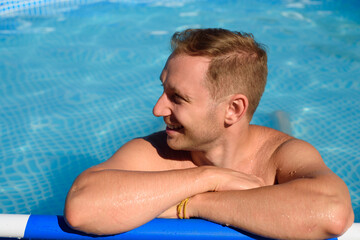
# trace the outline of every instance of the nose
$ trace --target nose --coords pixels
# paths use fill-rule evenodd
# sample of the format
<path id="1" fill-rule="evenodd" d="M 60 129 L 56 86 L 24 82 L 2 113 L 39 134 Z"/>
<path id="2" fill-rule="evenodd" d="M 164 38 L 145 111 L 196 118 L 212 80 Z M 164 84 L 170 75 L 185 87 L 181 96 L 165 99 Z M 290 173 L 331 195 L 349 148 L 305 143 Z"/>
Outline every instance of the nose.
<path id="1" fill-rule="evenodd" d="M 163 116 L 167 116 L 171 115 L 170 103 L 165 93 L 163 93 L 158 100 L 153 109 L 153 112 L 154 116 L 159 117 Z"/>

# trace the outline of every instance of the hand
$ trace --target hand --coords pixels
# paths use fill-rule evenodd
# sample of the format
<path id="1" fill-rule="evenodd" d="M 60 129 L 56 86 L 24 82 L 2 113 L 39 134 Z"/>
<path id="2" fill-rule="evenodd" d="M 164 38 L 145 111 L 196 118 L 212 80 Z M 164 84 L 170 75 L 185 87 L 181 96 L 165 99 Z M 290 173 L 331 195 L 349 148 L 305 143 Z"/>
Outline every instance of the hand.
<path id="1" fill-rule="evenodd" d="M 212 166 L 206 166 L 202 167 L 209 178 L 210 187 L 209 191 L 222 191 L 243 190 L 261 187 L 261 186 L 265 186 L 263 179 L 258 177 L 254 175 L 244 173 L 225 168 L 221 168 Z M 166 210 L 157 217 L 159 218 L 177 218 L 177 204 Z M 200 193 L 190 198 L 189 197 L 188 208 L 188 212 L 187 216 L 195 216 L 191 211 L 189 206 L 194 197 L 203 194 Z"/>
<path id="2" fill-rule="evenodd" d="M 251 174 L 247 174 L 242 172 L 235 171 L 230 169 L 210 166 L 206 166 L 206 170 L 208 171 L 209 176 L 211 180 L 211 191 L 222 191 L 239 190 L 243 190 L 256 188 L 261 187 L 266 185 L 263 179 Z"/>

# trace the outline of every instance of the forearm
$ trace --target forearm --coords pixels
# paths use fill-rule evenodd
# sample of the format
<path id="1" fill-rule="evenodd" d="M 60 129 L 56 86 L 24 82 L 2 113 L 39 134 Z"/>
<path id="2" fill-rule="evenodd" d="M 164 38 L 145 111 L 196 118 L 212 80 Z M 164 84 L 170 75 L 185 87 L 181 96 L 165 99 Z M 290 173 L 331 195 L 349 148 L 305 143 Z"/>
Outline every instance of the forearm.
<path id="1" fill-rule="evenodd" d="M 276 185 L 241 191 L 214 192 L 201 194 L 196 196 L 191 199 L 188 205 L 190 211 L 195 216 L 240 228 L 253 233 L 273 238 L 286 239 L 321 239 L 332 237 L 337 234 L 341 234 L 348 227 L 343 225 L 353 221 L 344 218 L 351 216 L 350 209 L 345 206 L 349 206 L 349 199 L 341 199 L 341 194 L 337 195 L 317 187 L 317 184 L 324 186 L 323 183 L 314 181 L 310 179 L 301 179 L 284 184 Z"/>
<path id="2" fill-rule="evenodd" d="M 151 220 L 156 217 L 164 211 L 185 198 L 208 190 L 203 177 L 202 168 L 193 168 L 189 169 L 157 172 L 138 172 L 114 170 L 88 171 L 79 177 L 75 182 L 67 197 L 65 212 L 66 217 L 72 226 L 81 231 L 98 234 L 110 234 L 122 232 L 135 228 Z"/>

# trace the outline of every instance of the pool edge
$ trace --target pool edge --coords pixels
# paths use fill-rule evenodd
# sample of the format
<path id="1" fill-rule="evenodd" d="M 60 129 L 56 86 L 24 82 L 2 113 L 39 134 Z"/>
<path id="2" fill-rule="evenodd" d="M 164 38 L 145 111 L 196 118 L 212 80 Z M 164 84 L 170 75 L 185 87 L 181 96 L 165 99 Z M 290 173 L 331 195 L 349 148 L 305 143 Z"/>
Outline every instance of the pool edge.
<path id="1" fill-rule="evenodd" d="M 25 233 L 26 228 L 30 215 L 20 214 L 0 214 L 0 237 L 9 238 L 23 238 Z"/>

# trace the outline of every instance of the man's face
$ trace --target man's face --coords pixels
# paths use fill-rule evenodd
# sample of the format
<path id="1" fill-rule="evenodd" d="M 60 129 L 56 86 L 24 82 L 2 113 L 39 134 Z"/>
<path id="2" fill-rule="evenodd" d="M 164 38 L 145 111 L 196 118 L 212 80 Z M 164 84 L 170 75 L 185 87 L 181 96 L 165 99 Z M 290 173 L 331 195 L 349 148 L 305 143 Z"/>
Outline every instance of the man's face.
<path id="1" fill-rule="evenodd" d="M 224 126 L 223 124 L 224 110 L 221 109 L 220 105 L 216 104 L 210 95 L 209 91 L 205 84 L 206 73 L 210 62 L 209 58 L 201 57 L 195 57 L 184 55 L 170 56 L 161 74 L 160 79 L 165 90 L 154 107 L 153 112 L 155 116 L 163 116 L 164 120 L 167 125 L 166 129 L 168 146 L 176 150 L 201 151 L 212 147 L 218 139 Z"/>

